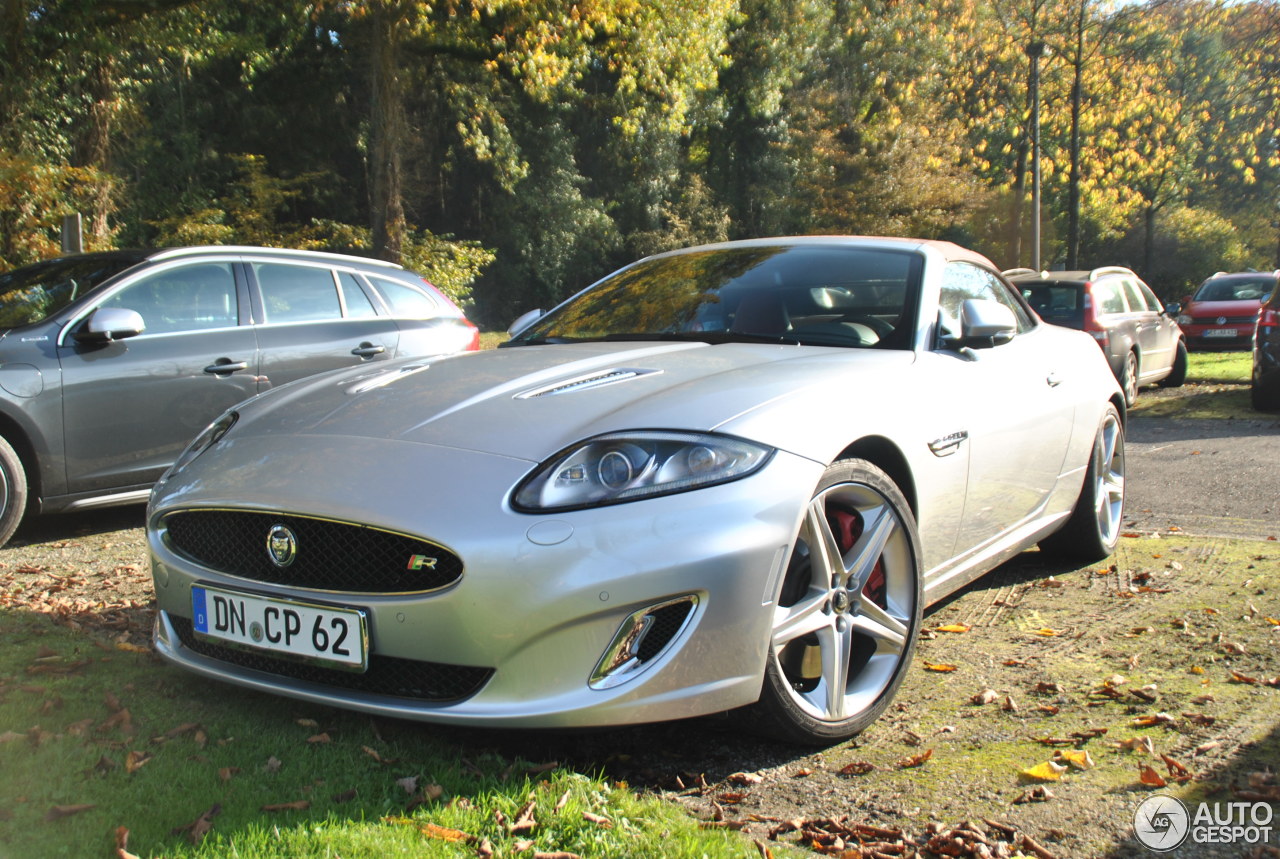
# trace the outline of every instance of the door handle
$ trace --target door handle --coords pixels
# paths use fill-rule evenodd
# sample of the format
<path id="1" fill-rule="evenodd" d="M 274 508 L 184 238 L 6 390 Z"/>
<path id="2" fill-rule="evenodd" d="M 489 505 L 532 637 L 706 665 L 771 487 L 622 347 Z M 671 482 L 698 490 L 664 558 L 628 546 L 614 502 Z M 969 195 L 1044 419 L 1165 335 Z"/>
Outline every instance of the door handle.
<path id="1" fill-rule="evenodd" d="M 225 358 L 221 358 L 214 363 L 204 368 L 204 372 L 209 374 L 223 376 L 249 368 L 247 362 L 242 361 L 236 362 L 231 359 Z"/>
<path id="2" fill-rule="evenodd" d="M 377 355 L 385 353 L 386 349 L 384 346 L 374 344 L 369 342 L 364 342 L 350 353 L 361 358 L 370 358 Z"/>

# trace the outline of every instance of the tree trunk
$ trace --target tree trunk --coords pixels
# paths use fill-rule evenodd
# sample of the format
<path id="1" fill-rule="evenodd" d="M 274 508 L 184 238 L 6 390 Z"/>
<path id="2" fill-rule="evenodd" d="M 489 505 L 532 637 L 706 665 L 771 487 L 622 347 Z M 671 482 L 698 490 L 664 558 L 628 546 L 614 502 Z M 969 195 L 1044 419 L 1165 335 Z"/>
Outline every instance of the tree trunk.
<path id="1" fill-rule="evenodd" d="M 406 126 L 404 96 L 399 66 L 400 42 L 403 23 L 394 4 L 375 2 L 371 4 L 372 38 L 371 65 L 372 86 L 369 165 L 371 194 L 370 211 L 373 252 L 380 258 L 394 262 L 401 262 L 406 226 L 403 204 L 402 150 Z"/>
<path id="2" fill-rule="evenodd" d="M 1073 77 L 1071 92 L 1071 111 L 1069 152 L 1068 207 L 1068 224 L 1066 269 L 1076 271 L 1079 267 L 1079 254 L 1081 242 L 1080 211 L 1081 207 L 1080 128 L 1082 105 L 1082 80 L 1084 61 L 1084 34 L 1086 1 L 1081 0 L 1075 34 L 1076 38 L 1075 53 L 1072 59 Z"/>
<path id="3" fill-rule="evenodd" d="M 109 172 L 110 147 L 117 96 L 114 73 L 115 62 L 113 57 L 103 53 L 94 63 L 87 76 L 88 84 L 89 119 L 75 141 L 75 161 L 77 165 L 93 169 L 99 175 L 93 185 L 91 210 L 88 214 L 88 234 L 94 240 L 89 247 L 107 245 L 110 235 L 109 217 L 114 210 L 114 183 Z"/>

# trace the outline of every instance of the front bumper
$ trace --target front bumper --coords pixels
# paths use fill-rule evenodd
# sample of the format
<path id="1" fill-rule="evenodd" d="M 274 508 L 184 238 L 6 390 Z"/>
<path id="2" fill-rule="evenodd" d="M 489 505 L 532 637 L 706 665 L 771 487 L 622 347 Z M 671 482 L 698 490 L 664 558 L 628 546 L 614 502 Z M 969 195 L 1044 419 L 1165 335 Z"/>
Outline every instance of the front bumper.
<path id="1" fill-rule="evenodd" d="M 325 467 L 281 469 L 265 483 L 203 459 L 157 489 L 150 514 L 148 533 L 159 610 L 154 640 L 165 659 L 203 675 L 272 693 L 399 718 L 479 726 L 555 727 L 639 723 L 707 714 L 751 703 L 759 696 L 773 615 L 772 602 L 805 506 L 822 473 L 822 465 L 780 451 L 760 472 L 733 483 L 616 506 L 542 516 L 515 514 L 506 504 L 506 495 L 533 464 L 484 454 L 392 441 L 357 439 L 306 439 L 306 461 Z M 412 533 L 447 547 L 464 561 L 463 577 L 445 590 L 427 594 L 352 594 L 268 586 L 199 566 L 172 549 L 163 520 L 171 512 L 209 507 L 284 511 Z M 212 658 L 184 645 L 175 628 L 191 617 L 191 586 L 198 583 L 293 599 L 361 608 L 368 613 L 370 652 L 383 657 L 493 670 L 478 690 L 459 701 L 418 700 L 274 674 Z M 692 607 L 660 651 L 604 684 L 590 682 L 630 620 L 675 599 Z M 295 462 L 297 440 L 248 439 L 238 442 L 237 462 Z M 453 492 L 424 491 L 424 482 L 433 487 L 454 486 Z"/>

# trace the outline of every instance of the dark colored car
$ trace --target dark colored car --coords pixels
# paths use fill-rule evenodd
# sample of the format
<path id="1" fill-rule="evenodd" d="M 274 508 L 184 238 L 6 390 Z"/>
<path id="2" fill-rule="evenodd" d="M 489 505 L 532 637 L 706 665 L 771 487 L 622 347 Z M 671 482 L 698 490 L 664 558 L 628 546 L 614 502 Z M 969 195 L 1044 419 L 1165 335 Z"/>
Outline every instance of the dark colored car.
<path id="1" fill-rule="evenodd" d="M 225 409 L 258 393 L 319 372 L 402 357 L 435 355 L 478 348 L 478 332 L 451 301 L 420 277 L 395 265 L 352 256 L 248 247 L 205 247 L 146 251 L 118 251 L 59 257 L 0 274 L 0 545 L 7 541 L 27 511 L 51 512 L 144 501 L 151 487 L 197 433 Z"/>
<path id="2" fill-rule="evenodd" d="M 1194 294 L 1183 301 L 1177 317 L 1190 347 L 1215 351 L 1220 350 L 1249 348 L 1252 339 L 1260 301 L 1276 287 L 1277 272 L 1260 272 L 1226 273 L 1219 272 L 1204 281 Z"/>
<path id="3" fill-rule="evenodd" d="M 1140 387 L 1156 383 L 1166 387 L 1177 387 L 1184 383 L 1187 371 L 1187 349 L 1182 332 L 1173 318 L 1177 305 L 1163 307 L 1151 289 L 1130 269 L 1121 267 L 1104 267 L 1086 271 L 1037 272 L 1028 268 L 1004 272 L 1045 322 L 1086 331 L 1091 334 L 1102 349 L 1124 392 L 1127 405 L 1133 406 Z"/>
<path id="4" fill-rule="evenodd" d="M 1253 342 L 1253 363 L 1251 383 L 1252 404 L 1255 409 L 1265 411 L 1280 411 L 1280 282 L 1276 282 L 1268 298 L 1262 302 L 1259 310 Z"/>

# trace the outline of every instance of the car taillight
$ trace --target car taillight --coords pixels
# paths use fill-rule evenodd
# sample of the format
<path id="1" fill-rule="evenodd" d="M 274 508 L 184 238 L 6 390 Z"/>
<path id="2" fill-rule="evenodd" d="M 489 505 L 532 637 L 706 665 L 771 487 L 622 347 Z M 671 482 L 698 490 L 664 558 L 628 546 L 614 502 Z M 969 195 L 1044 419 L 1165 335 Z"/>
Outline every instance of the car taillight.
<path id="1" fill-rule="evenodd" d="M 1275 326 L 1280 325 L 1280 311 L 1274 308 L 1262 307 L 1259 312 L 1257 323 L 1258 326 Z"/>
<path id="2" fill-rule="evenodd" d="M 1083 299 L 1083 311 L 1084 321 L 1083 330 L 1092 335 L 1104 352 L 1109 351 L 1109 332 L 1098 321 L 1091 292 L 1092 282 L 1085 283 Z"/>
<path id="3" fill-rule="evenodd" d="M 480 336 L 479 329 L 475 326 L 467 322 L 467 326 L 471 332 L 471 339 L 469 345 L 462 351 L 480 351 Z"/>

